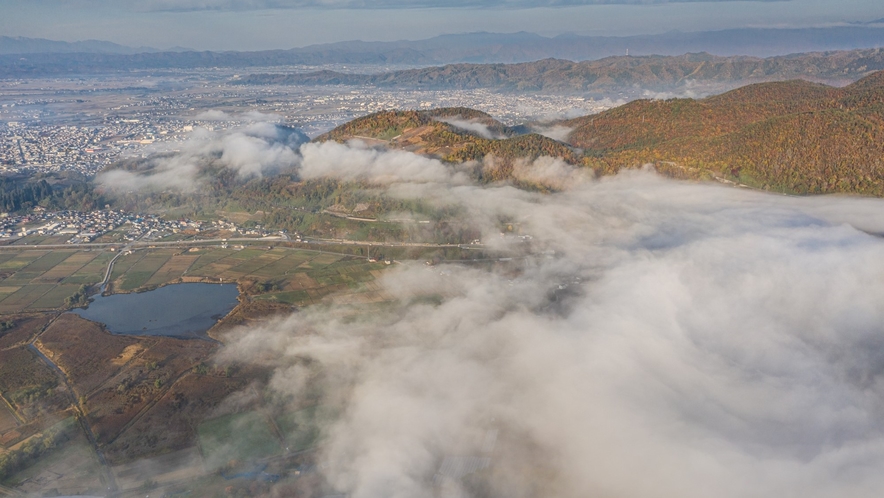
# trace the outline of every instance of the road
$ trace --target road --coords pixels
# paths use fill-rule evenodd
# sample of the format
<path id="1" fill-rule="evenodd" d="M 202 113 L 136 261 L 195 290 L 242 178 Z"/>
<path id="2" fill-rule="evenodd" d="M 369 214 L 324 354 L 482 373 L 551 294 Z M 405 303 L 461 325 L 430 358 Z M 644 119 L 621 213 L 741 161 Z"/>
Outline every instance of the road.
<path id="1" fill-rule="evenodd" d="M 125 243 L 91 243 L 69 244 L 14 245 L 6 245 L 0 246 L 0 250 L 34 250 L 57 249 L 79 249 L 83 248 L 90 249 L 113 248 L 134 248 L 180 246 L 208 244 L 230 242 L 242 242 L 287 241 L 288 237 L 274 236 L 261 238 L 244 238 L 208 239 L 173 241 L 140 241 Z"/>
<path id="2" fill-rule="evenodd" d="M 6 245 L 0 246 L 0 250 L 35 250 L 58 249 L 91 249 L 116 248 L 121 250 L 160 247 L 169 247 L 241 242 L 286 242 L 310 244 L 367 246 L 378 247 L 412 247 L 435 248 L 451 248 L 474 249 L 482 248 L 481 245 L 441 243 L 405 242 L 379 242 L 357 241 L 345 239 L 334 239 L 307 237 L 300 241 L 292 241 L 286 236 L 271 236 L 260 238 L 224 238 L 172 241 L 139 241 L 127 243 L 92 243 L 70 244 L 20 245 Z"/>

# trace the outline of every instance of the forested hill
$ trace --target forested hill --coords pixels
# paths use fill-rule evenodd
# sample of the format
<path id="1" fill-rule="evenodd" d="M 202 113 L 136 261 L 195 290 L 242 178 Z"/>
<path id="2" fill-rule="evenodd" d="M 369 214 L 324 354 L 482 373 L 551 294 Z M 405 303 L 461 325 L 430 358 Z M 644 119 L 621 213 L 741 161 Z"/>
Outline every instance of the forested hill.
<path id="1" fill-rule="evenodd" d="M 681 88 L 687 85 L 731 85 L 799 78 L 833 82 L 849 82 L 863 77 L 874 71 L 884 69 L 884 48 L 836 52 L 809 53 L 765 58 L 738 56 L 724 57 L 701 53 L 672 56 L 610 57 L 598 60 L 581 62 L 557 59 L 549 59 L 517 64 L 457 64 L 368 75 L 323 71 L 308 73 L 253 74 L 234 79 L 235 84 L 332 85 L 338 84 L 430 89 L 464 89 L 487 88 L 505 91 L 539 91 L 547 93 L 576 93 L 620 91 L 627 87 L 662 91 Z"/>
<path id="2" fill-rule="evenodd" d="M 653 163 L 661 170 L 677 176 L 699 177 L 711 175 L 731 179 L 750 186 L 794 193 L 851 193 L 884 196 L 884 72 L 878 72 L 841 89 L 800 81 L 756 84 L 704 99 L 639 100 L 597 115 L 584 117 L 560 123 L 575 128 L 569 137 L 570 144 L 585 149 L 588 164 L 601 172 L 613 172 L 625 166 Z"/>
<path id="3" fill-rule="evenodd" d="M 509 179 L 514 161 L 518 159 L 530 160 L 542 156 L 560 157 L 571 164 L 580 164 L 581 158 L 568 145 L 535 133 L 527 133 L 523 130 L 505 126 L 484 112 L 466 108 L 442 108 L 425 111 L 385 111 L 372 114 L 349 122 L 315 139 L 315 141 L 333 140 L 343 142 L 353 139 L 360 139 L 370 144 L 411 151 L 420 154 L 434 156 L 449 162 L 482 161 L 487 156 L 494 156 L 493 165 L 487 165 L 477 173 L 482 180 L 489 181 Z"/>
<path id="4" fill-rule="evenodd" d="M 623 168 L 653 164 L 663 173 L 682 178 L 716 178 L 755 187 L 796 194 L 844 193 L 884 196 L 884 70 L 841 88 L 799 80 L 755 84 L 703 99 L 638 100 L 602 113 L 556 123 L 573 129 L 565 143 L 505 126 L 484 113 L 460 107 L 427 111 L 388 111 L 365 116 L 337 128 L 316 139 L 345 141 L 356 137 L 375 145 L 403 149 L 455 162 L 495 157 L 496 169 L 483 169 L 483 180 L 508 179 L 515 159 L 543 156 L 561 157 L 568 163 L 589 166 L 600 174 L 611 174 Z"/>

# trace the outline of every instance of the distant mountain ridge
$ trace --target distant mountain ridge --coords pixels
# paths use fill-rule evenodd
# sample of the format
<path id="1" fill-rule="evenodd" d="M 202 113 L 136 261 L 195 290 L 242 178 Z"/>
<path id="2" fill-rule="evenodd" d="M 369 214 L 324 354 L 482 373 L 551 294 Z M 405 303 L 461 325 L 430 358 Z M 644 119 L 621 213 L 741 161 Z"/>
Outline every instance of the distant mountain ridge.
<path id="1" fill-rule="evenodd" d="M 395 64 L 420 66 L 456 63 L 518 63 L 553 58 L 575 61 L 594 60 L 629 53 L 633 55 L 677 55 L 692 52 L 706 52 L 720 56 L 740 55 L 766 57 L 801 52 L 861 49 L 884 46 L 884 27 L 876 23 L 819 28 L 754 28 L 699 32 L 673 32 L 661 34 L 619 37 L 587 36 L 570 34 L 548 37 L 526 32 L 510 33 L 474 33 L 443 35 L 423 40 L 406 40 L 387 42 L 352 41 L 314 45 L 286 50 L 271 50 L 244 52 L 228 51 L 154 51 L 150 49 L 133 49 L 106 42 L 79 42 L 73 43 L 7 38 L 0 40 L 0 69 L 13 76 L 55 74 L 78 74 L 124 70 L 205 67 L 244 67 L 338 64 Z M 23 62 L 19 54 L 30 54 Z"/>
<path id="2" fill-rule="evenodd" d="M 0 36 L 0 54 L 28 54 L 51 53 L 87 53 L 110 54 L 132 54 L 150 52 L 161 52 L 161 50 L 150 47 L 131 47 L 111 42 L 98 40 L 88 40 L 73 42 L 58 41 L 39 38 L 16 37 Z M 182 48 L 176 48 L 167 51 L 173 51 L 188 50 Z"/>
<path id="3" fill-rule="evenodd" d="M 595 61 L 575 62 L 557 59 L 547 59 L 528 63 L 506 64 L 457 64 L 368 75 L 323 71 L 307 73 L 253 74 L 234 79 L 234 83 L 245 85 L 366 85 L 382 87 L 429 89 L 468 89 L 485 88 L 503 91 L 528 91 L 548 93 L 605 93 L 636 87 L 647 90 L 670 91 L 696 84 L 711 85 L 730 85 L 801 78 L 843 84 L 856 80 L 884 67 L 884 49 L 867 49 L 839 52 L 811 53 L 772 57 L 764 59 L 742 56 L 725 57 L 702 53 L 668 56 L 610 57 Z"/>

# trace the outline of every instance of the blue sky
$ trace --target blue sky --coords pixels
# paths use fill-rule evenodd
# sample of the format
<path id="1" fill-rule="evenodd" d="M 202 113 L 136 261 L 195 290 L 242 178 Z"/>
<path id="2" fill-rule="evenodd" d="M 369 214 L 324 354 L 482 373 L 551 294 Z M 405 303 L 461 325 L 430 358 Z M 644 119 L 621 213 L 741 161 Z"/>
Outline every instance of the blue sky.
<path id="1" fill-rule="evenodd" d="M 662 0 L 268 0 L 0 0 L 0 35 L 36 37 L 64 40 L 102 39 L 133 46 L 145 45 L 161 48 L 176 46 L 213 50 L 249 50 L 298 47 L 311 44 L 358 39 L 376 41 L 425 38 L 441 34 L 480 31 L 503 32 L 528 31 L 550 36 L 568 32 L 587 35 L 622 35 L 684 31 L 714 30 L 747 26 L 788 27 L 820 26 L 884 18 L 884 3 L 880 0 L 800 0 L 766 1 L 704 0 L 675 2 Z"/>

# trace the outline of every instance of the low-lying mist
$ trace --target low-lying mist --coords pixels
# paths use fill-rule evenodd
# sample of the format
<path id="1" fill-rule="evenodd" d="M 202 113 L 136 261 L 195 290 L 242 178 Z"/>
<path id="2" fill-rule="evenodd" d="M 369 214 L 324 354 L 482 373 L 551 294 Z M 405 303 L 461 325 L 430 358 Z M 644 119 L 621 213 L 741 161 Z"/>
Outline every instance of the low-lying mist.
<path id="1" fill-rule="evenodd" d="M 107 170 L 96 176 L 95 183 L 106 189 L 117 192 L 136 191 L 151 192 L 169 190 L 192 193 L 202 187 L 206 180 L 207 164 L 214 162 L 233 171 L 240 180 L 276 174 L 293 168 L 299 162 L 298 147 L 310 139 L 297 129 L 264 121 L 257 121 L 233 129 L 219 132 L 198 128 L 181 143 L 159 146 L 149 151 L 151 155 L 144 161 L 138 163 L 135 170 L 120 168 Z M 224 113 L 218 113 L 217 119 L 224 117 Z"/>
<path id="2" fill-rule="evenodd" d="M 602 180 L 578 175 L 549 158 L 520 165 L 522 176 L 532 177 L 532 167 L 556 180 L 563 191 L 551 194 L 528 192 L 506 185 L 476 186 L 432 159 L 391 155 L 337 145 L 311 152 L 328 167 L 311 174 L 399 176 L 385 188 L 390 196 L 419 196 L 431 203 L 460 205 L 472 223 L 484 230 L 483 244 L 501 251 L 502 261 L 481 265 L 403 263 L 386 272 L 379 283 L 392 304 L 372 312 L 344 305 L 318 305 L 260 326 L 231 331 L 222 358 L 274 367 L 268 390 L 295 407 L 311 396 L 341 413 L 326 427 L 319 468 L 329 487 L 354 498 L 445 496 L 498 497 L 873 497 L 884 485 L 884 240 L 866 232 L 884 233 L 884 201 L 836 197 L 794 198 L 714 185 L 669 181 L 650 171 L 628 171 Z M 414 173 L 417 164 L 429 177 Z"/>

